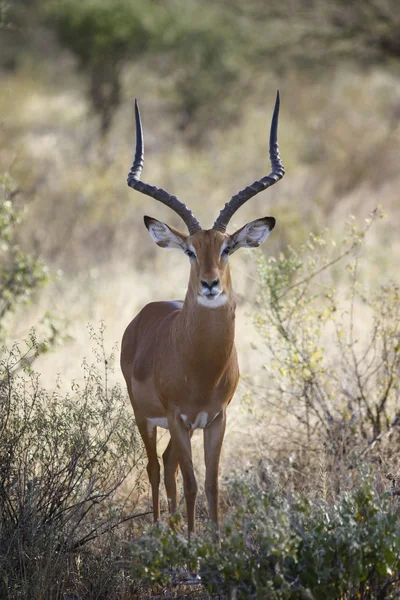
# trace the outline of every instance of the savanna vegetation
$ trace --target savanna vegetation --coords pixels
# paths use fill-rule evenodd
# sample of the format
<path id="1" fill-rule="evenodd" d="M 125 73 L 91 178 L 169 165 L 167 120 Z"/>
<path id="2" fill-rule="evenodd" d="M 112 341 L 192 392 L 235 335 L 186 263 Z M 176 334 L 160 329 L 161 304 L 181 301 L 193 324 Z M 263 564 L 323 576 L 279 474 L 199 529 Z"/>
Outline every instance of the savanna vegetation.
<path id="1" fill-rule="evenodd" d="M 386 599 L 400 597 L 400 286 L 398 268 L 400 219 L 398 153 L 400 141 L 400 17 L 395 0 L 249 2 L 106 0 L 1 0 L 0 13 L 0 596 L 5 599 L 262 598 Z M 133 98 L 140 99 L 146 146 L 145 179 L 185 199 L 204 225 L 212 222 L 227 198 L 267 172 L 268 126 L 277 87 L 281 91 L 280 147 L 287 174 L 280 184 L 252 199 L 233 217 L 232 230 L 257 216 L 274 215 L 278 224 L 262 250 L 231 259 L 238 306 L 236 337 L 243 379 L 229 412 L 221 469 L 221 542 L 208 524 L 204 493 L 199 495 L 197 536 L 187 543 L 184 516 L 175 515 L 175 531 L 170 530 L 164 497 L 162 524 L 153 528 L 144 454 L 117 364 L 118 344 L 127 323 L 148 300 L 183 297 L 189 270 L 178 254 L 158 252 L 142 226 L 145 213 L 182 228 L 176 214 L 125 186 L 133 149 Z M 202 480 L 202 456 L 194 435 L 195 465 Z"/>

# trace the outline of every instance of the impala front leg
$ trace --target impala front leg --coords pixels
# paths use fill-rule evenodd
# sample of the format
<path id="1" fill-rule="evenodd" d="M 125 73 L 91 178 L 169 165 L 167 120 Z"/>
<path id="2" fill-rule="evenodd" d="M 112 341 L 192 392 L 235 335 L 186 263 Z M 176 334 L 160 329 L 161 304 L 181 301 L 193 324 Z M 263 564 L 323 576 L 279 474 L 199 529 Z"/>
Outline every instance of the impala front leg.
<path id="1" fill-rule="evenodd" d="M 157 427 L 149 428 L 147 421 L 136 419 L 137 425 L 145 446 L 148 459 L 147 470 L 149 480 L 151 485 L 152 493 L 153 514 L 154 522 L 158 522 L 160 518 L 159 483 L 160 485 L 160 467 L 157 455 L 156 443 L 157 441 Z"/>
<path id="2" fill-rule="evenodd" d="M 168 417 L 168 423 L 172 442 L 181 470 L 183 478 L 185 500 L 186 502 L 188 521 L 188 533 L 190 539 L 190 533 L 195 533 L 195 506 L 197 491 L 197 484 L 194 472 L 190 439 L 192 433 L 183 422 L 180 415 L 176 413 Z"/>
<path id="3" fill-rule="evenodd" d="M 218 515 L 218 505 L 219 489 L 218 476 L 220 456 L 225 430 L 226 422 L 226 415 L 224 409 L 204 431 L 204 448 L 206 471 L 205 488 L 209 509 L 210 520 L 218 526 L 219 522 Z"/>

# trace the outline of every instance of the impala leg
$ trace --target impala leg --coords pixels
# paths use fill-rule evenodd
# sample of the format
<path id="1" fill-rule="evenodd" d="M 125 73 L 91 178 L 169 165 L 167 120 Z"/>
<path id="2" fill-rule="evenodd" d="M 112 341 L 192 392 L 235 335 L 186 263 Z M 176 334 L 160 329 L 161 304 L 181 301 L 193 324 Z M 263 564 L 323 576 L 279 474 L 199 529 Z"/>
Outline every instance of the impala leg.
<path id="1" fill-rule="evenodd" d="M 177 455 L 183 478 L 185 500 L 186 502 L 188 522 L 188 533 L 190 538 L 191 533 L 195 533 L 195 506 L 197 491 L 197 484 L 194 472 L 191 448 L 191 433 L 178 415 L 174 415 L 168 418 L 169 429 L 174 450 Z"/>
<path id="2" fill-rule="evenodd" d="M 216 418 L 204 431 L 204 450 L 206 470 L 205 489 L 208 503 L 210 520 L 218 526 L 218 499 L 219 493 L 218 476 L 220 456 L 225 430 L 226 422 L 225 411 L 222 411 Z"/>
<path id="3" fill-rule="evenodd" d="M 147 420 L 141 422 L 137 421 L 138 428 L 144 443 L 148 459 L 147 470 L 148 475 L 152 490 L 153 516 L 155 522 L 160 521 L 159 483 L 160 485 L 160 467 L 157 455 L 156 445 L 157 441 L 157 428 L 155 427 L 149 430 Z"/>
<path id="4" fill-rule="evenodd" d="M 171 439 L 166 449 L 163 454 L 164 472 L 164 479 L 167 495 L 169 510 L 171 514 L 175 514 L 177 507 L 177 475 L 179 463 L 178 458 L 178 454 L 175 449 Z M 189 431 L 190 438 L 192 437 L 193 431 Z"/>
<path id="5" fill-rule="evenodd" d="M 177 482 L 176 482 L 178 467 L 178 456 L 175 450 L 171 439 L 169 442 L 167 447 L 163 454 L 164 472 L 164 481 L 166 489 L 169 510 L 172 515 L 176 512 L 177 504 Z"/>

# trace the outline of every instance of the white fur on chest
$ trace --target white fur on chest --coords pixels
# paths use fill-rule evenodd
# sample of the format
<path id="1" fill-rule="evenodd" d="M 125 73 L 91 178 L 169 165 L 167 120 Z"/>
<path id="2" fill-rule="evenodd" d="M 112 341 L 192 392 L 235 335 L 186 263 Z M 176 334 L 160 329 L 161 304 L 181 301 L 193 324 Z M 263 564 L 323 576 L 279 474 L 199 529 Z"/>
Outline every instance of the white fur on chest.
<path id="1" fill-rule="evenodd" d="M 208 425 L 212 423 L 219 413 L 218 413 L 209 421 L 207 412 L 200 412 L 195 418 L 193 422 L 188 422 L 188 416 L 181 414 L 180 416 L 183 422 L 184 422 L 188 429 L 192 430 L 199 429 L 204 429 Z M 156 426 L 160 427 L 168 430 L 168 421 L 166 417 L 155 417 L 153 418 L 148 418 L 147 420 L 149 435 Z"/>
<path id="2" fill-rule="evenodd" d="M 222 293 L 217 296 L 213 298 L 208 297 L 200 295 L 197 296 L 197 300 L 200 305 L 205 307 L 208 308 L 216 308 L 224 306 L 226 304 L 228 299 L 225 293 Z"/>

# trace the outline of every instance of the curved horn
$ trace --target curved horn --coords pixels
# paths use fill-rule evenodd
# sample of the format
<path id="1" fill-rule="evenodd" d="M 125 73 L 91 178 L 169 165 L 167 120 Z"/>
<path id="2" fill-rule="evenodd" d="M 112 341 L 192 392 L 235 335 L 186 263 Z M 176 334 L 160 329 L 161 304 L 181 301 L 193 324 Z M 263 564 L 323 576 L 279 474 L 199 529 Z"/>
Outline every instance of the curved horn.
<path id="1" fill-rule="evenodd" d="M 135 98 L 136 143 L 136 150 L 133 164 L 128 176 L 127 182 L 130 187 L 161 202 L 176 212 L 180 216 L 187 226 L 190 234 L 191 235 L 202 229 L 200 224 L 190 209 L 175 196 L 170 194 L 162 189 L 145 183 L 140 180 L 144 162 L 144 154 L 143 133 L 138 103 Z"/>
<path id="2" fill-rule="evenodd" d="M 278 182 L 285 175 L 285 170 L 280 158 L 279 149 L 277 138 L 278 121 L 280 101 L 279 91 L 278 90 L 271 124 L 269 150 L 272 172 L 267 176 L 254 182 L 251 186 L 247 187 L 231 198 L 229 202 L 225 204 L 214 224 L 213 229 L 224 233 L 229 222 L 234 213 L 248 200 L 257 194 Z"/>

